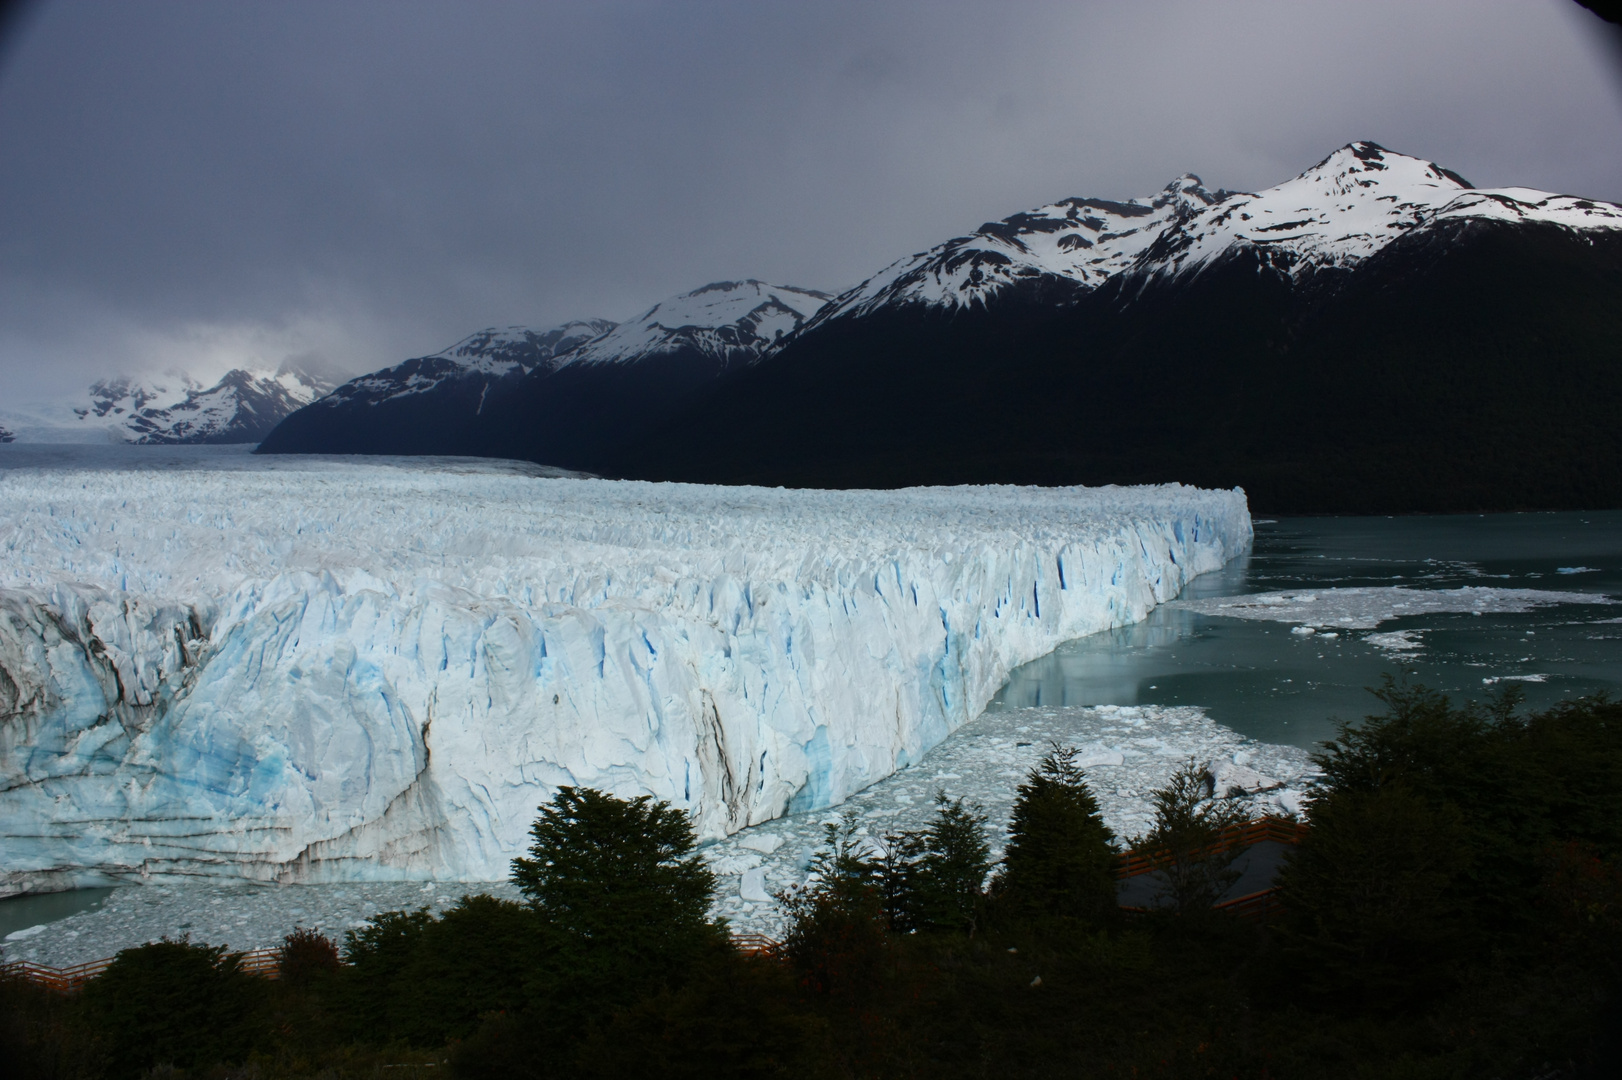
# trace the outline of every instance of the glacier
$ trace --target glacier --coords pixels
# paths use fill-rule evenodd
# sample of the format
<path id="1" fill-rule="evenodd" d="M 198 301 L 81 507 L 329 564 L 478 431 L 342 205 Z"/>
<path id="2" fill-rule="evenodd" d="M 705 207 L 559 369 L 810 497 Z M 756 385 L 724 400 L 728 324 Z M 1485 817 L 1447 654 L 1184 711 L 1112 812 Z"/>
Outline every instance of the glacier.
<path id="1" fill-rule="evenodd" d="M 784 814 L 829 806 L 907 766 L 983 710 L 1010 670 L 1067 640 L 1133 621 L 1250 546 L 1252 528 L 1243 492 L 1185 488 L 925 488 L 894 491 L 823 491 L 713 487 L 568 478 L 525 463 L 473 459 L 268 457 L 209 447 L 31 447 L 0 446 L 0 895 L 118 881 L 206 878 L 289 883 L 401 880 L 484 881 L 503 878 L 539 806 L 562 783 L 666 799 L 690 812 L 706 841 Z"/>

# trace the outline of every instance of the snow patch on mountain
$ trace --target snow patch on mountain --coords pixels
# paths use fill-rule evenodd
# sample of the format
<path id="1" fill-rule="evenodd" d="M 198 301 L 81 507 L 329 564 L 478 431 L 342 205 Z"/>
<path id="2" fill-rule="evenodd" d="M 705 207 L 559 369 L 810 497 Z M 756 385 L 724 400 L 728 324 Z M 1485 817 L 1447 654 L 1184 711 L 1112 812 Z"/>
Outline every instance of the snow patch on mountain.
<path id="1" fill-rule="evenodd" d="M 692 813 L 701 835 L 713 839 L 785 813 L 829 806 L 913 761 L 983 709 L 1011 669 L 1072 638 L 1132 621 L 1247 547 L 1252 534 L 1243 494 L 1185 488 L 965 488 L 888 491 L 803 491 L 532 478 L 505 461 L 257 456 L 195 447 L 5 448 L 0 459 L 0 753 L 0 893 L 112 879 L 199 877 L 297 881 L 501 878 L 538 807 L 563 783 L 658 796 Z"/>
<path id="2" fill-rule="evenodd" d="M 983 225 L 972 235 L 955 239 L 894 263 L 836 300 L 815 321 L 820 324 L 845 315 L 866 315 L 886 306 L 922 304 L 927 306 L 966 307 L 982 303 L 1011 284 L 1047 275 L 1090 289 L 1130 266 L 1168 227 L 1230 197 L 1226 191 L 1209 192 L 1196 175 L 1179 177 L 1152 199 L 1117 202 L 1088 198 L 1073 198 Z"/>
<path id="3" fill-rule="evenodd" d="M 723 367 L 752 362 L 807 323 L 831 298 L 819 291 L 767 284 L 753 279 L 714 283 L 659 303 L 640 317 L 623 324 L 579 348 L 563 360 L 564 365 L 601 364 L 633 364 L 650 357 L 690 349 L 719 360 Z"/>
<path id="4" fill-rule="evenodd" d="M 574 320 L 541 331 L 519 326 L 488 329 L 475 333 L 446 349 L 353 379 L 320 400 L 321 405 L 332 407 L 355 401 L 372 403 L 431 391 L 448 381 L 474 379 L 489 383 L 508 376 L 526 374 L 537 369 L 552 370 L 560 363 L 563 356 L 579 346 L 612 330 L 617 324 L 605 319 Z"/>

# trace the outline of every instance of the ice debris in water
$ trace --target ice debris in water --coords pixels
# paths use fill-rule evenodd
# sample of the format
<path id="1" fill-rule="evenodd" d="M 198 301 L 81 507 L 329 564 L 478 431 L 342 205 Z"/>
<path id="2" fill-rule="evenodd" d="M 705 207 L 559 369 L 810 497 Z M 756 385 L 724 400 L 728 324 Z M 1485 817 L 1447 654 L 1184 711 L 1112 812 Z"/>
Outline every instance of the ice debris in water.
<path id="1" fill-rule="evenodd" d="M 995 857 L 1001 855 L 1017 786 L 1055 740 L 1082 749 L 1088 781 L 1098 797 L 1107 822 L 1122 838 L 1142 834 L 1152 818 L 1150 793 L 1187 757 L 1211 766 L 1213 792 L 1222 796 L 1239 787 L 1251 813 L 1301 813 L 1315 771 L 1305 750 L 1246 739 L 1192 707 L 1045 708 L 986 713 L 948 738 L 919 762 L 870 787 L 848 800 L 869 851 L 886 832 L 919 827 L 929 819 L 936 790 L 986 808 Z M 100 907 L 48 925 L 43 932 L 4 947 L 5 959 L 64 965 L 111 955 L 120 949 L 165 935 L 248 949 L 275 946 L 294 926 L 310 927 L 338 938 L 379 911 L 427 908 L 439 913 L 464 891 L 520 899 L 510 882 L 490 882 L 451 886 L 413 882 L 362 882 L 339 885 L 258 886 L 241 884 L 147 885 L 117 889 Z M 840 821 L 843 807 L 786 817 L 707 846 L 702 853 L 718 876 L 716 915 L 726 917 L 734 931 L 781 934 L 784 924 L 772 894 L 804 881 L 825 821 Z"/>
<path id="2" fill-rule="evenodd" d="M 1599 594 L 1525 589 L 1478 587 L 1432 590 L 1398 587 L 1333 588 L 1309 594 L 1263 594 L 1174 601 L 1167 606 L 1206 615 L 1296 623 L 1291 633 L 1309 635 L 1324 629 L 1373 629 L 1381 623 L 1406 616 L 1447 612 L 1514 613 L 1557 604 L 1613 604 L 1617 601 Z"/>
<path id="3" fill-rule="evenodd" d="M 1099 800 L 1107 824 L 1123 839 L 1143 834 L 1152 822 L 1151 792 L 1188 758 L 1210 767 L 1213 794 L 1225 797 L 1238 788 L 1251 814 L 1301 814 L 1316 770 L 1305 749 L 1253 741 L 1210 719 L 1201 708 L 1146 706 L 1051 707 L 988 712 L 953 734 L 918 763 L 854 795 L 845 806 L 855 811 L 859 836 L 872 838 L 925 825 L 934 810 L 935 792 L 981 805 L 987 813 L 994 857 L 1006 847 L 1008 823 L 1019 784 L 1055 741 L 1079 749 L 1090 786 Z M 736 930 L 780 935 L 785 925 L 775 904 L 761 904 L 759 884 L 770 894 L 805 881 L 809 854 L 822 840 L 824 823 L 842 818 L 825 811 L 782 818 L 769 826 L 770 834 L 784 841 L 748 872 L 727 872 L 740 852 L 749 850 L 756 830 L 746 830 L 708 847 L 704 853 L 721 880 L 716 913 L 725 916 Z"/>

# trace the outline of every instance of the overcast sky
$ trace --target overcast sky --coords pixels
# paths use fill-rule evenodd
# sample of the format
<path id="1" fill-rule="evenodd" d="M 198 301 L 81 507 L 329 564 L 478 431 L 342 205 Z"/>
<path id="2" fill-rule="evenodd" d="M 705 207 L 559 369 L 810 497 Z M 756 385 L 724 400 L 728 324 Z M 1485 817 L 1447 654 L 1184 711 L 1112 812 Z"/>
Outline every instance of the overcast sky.
<path id="1" fill-rule="evenodd" d="M 355 373 L 439 349 L 484 326 L 632 317 L 664 297 L 727 277 L 841 290 L 895 259 L 1009 214 L 1071 195 L 1148 196 L 1185 171 L 1214 186 L 1253 190 L 1283 181 L 1357 137 L 1440 162 L 1482 186 L 1522 185 L 1622 202 L 1622 88 L 1590 14 L 1566 0 L 1116 3 L 921 0 L 917 2 L 378 2 L 46 0 L 27 13 L 0 52 L 0 402 L 69 391 L 100 375 L 177 367 L 203 373 L 309 355 Z"/>

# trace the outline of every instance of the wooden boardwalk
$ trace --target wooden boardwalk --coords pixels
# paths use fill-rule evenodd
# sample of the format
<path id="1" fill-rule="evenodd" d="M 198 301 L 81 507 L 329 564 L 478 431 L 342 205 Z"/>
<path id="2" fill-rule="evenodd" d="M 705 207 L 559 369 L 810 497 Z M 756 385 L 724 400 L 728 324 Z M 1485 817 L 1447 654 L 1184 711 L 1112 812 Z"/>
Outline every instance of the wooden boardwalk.
<path id="1" fill-rule="evenodd" d="M 73 993 L 83 989 L 84 985 L 104 972 L 114 962 L 114 958 L 105 958 L 61 968 L 21 961 L 0 965 L 0 977 L 21 978 L 60 993 Z M 241 957 L 241 968 L 248 973 L 271 979 L 280 977 L 280 950 L 276 948 L 265 948 L 237 954 Z"/>
<path id="2" fill-rule="evenodd" d="M 1217 843 L 1206 849 L 1212 853 L 1236 849 L 1254 849 L 1259 845 L 1296 845 L 1306 833 L 1309 827 L 1302 822 L 1274 817 L 1267 817 L 1229 828 Z M 1240 918 L 1262 920 L 1271 918 L 1283 911 L 1274 886 L 1265 888 L 1227 899 L 1213 905 L 1214 909 L 1228 912 Z M 1119 857 L 1115 870 L 1116 879 L 1124 882 L 1155 871 L 1157 861 L 1166 858 L 1166 851 L 1126 851 Z M 1121 910 L 1133 915 L 1146 914 L 1153 909 L 1124 903 Z"/>

